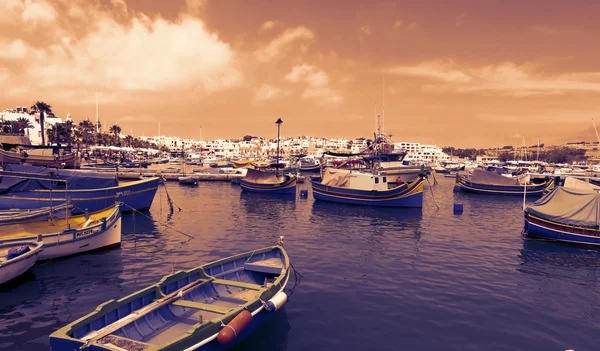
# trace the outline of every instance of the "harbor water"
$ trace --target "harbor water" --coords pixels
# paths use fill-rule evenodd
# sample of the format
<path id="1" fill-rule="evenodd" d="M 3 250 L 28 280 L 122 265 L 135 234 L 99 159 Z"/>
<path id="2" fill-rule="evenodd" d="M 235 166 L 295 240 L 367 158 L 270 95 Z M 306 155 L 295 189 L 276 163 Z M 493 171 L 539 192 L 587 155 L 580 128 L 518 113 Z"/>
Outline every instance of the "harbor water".
<path id="1" fill-rule="evenodd" d="M 523 225 L 522 197 L 495 197 L 452 193 L 454 179 L 440 178 L 439 184 L 425 187 L 424 209 L 420 210 L 373 208 L 314 202 L 310 191 L 308 198 L 271 196 L 241 192 L 240 187 L 226 182 L 205 182 L 191 188 L 167 182 L 168 193 L 174 204 L 174 212 L 170 213 L 165 190 L 159 189 L 151 210 L 144 215 L 125 214 L 123 218 L 123 242 L 121 248 L 53 260 L 35 265 L 30 272 L 0 289 L 0 350 L 48 350 L 48 335 L 57 329 L 91 312 L 104 301 L 125 296 L 158 281 L 164 275 L 174 270 L 186 269 L 237 253 L 275 244 L 281 234 L 293 265 L 302 276 L 284 309 L 278 311 L 275 318 L 235 349 L 242 350 L 586 350 L 599 349 L 596 334 L 600 325 L 599 289 L 600 250 L 522 239 L 520 235 Z M 454 202 L 465 205 L 463 214 L 453 214 Z M 299 185 L 299 189 L 310 189 L 309 183 Z"/>

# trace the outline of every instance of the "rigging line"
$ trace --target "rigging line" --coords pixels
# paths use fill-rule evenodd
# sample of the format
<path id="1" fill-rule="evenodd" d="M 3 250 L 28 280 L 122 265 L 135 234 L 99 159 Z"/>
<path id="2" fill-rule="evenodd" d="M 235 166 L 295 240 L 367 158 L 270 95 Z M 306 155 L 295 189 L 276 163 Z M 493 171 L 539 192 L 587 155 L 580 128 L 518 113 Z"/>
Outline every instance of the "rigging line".
<path id="1" fill-rule="evenodd" d="M 430 189 L 433 201 L 437 208 L 438 211 L 440 209 L 435 200 L 433 192 L 433 189 L 430 183 L 428 178 L 424 178 L 427 180 L 429 186 L 429 190 Z"/>
<path id="2" fill-rule="evenodd" d="M 130 206 L 124 203 L 123 202 L 123 206 L 125 206 L 129 208 L 134 212 L 138 213 L 143 216 L 149 219 L 157 221 L 158 223 L 163 225 L 176 232 L 185 236 L 189 238 L 190 240 L 196 238 L 192 236 L 176 229 L 172 227 L 169 223 L 159 221 Z"/>

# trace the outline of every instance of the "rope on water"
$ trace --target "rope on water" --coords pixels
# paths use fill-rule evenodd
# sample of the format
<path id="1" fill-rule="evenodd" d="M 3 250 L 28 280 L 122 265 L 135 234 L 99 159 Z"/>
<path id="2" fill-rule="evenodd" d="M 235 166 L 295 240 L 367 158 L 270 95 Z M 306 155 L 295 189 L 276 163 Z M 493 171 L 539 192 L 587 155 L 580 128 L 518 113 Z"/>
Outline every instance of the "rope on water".
<path id="1" fill-rule="evenodd" d="M 428 178 L 426 178 L 427 181 L 430 189 L 432 198 L 434 203 L 437 208 L 438 211 L 440 209 L 435 200 L 432 187 L 430 183 Z"/>
<path id="2" fill-rule="evenodd" d="M 166 185 L 163 185 L 167 198 L 168 204 L 169 202 L 170 209 L 170 213 L 173 213 L 174 211 L 174 206 L 178 208 L 178 211 L 182 211 L 182 209 L 174 203 L 169 194 L 167 190 L 167 189 Z"/>

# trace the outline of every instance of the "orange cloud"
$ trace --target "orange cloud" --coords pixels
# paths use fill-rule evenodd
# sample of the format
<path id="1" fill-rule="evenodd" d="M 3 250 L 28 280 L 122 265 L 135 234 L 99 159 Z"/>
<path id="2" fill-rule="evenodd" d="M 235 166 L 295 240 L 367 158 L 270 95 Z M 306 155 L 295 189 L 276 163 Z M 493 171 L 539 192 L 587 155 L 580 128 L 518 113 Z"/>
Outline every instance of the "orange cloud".
<path id="1" fill-rule="evenodd" d="M 314 33 L 309 29 L 303 26 L 298 26 L 298 27 L 287 29 L 264 47 L 255 51 L 255 56 L 258 61 L 263 62 L 268 62 L 285 53 L 291 44 L 297 41 L 302 40 L 312 41 L 314 38 Z"/>

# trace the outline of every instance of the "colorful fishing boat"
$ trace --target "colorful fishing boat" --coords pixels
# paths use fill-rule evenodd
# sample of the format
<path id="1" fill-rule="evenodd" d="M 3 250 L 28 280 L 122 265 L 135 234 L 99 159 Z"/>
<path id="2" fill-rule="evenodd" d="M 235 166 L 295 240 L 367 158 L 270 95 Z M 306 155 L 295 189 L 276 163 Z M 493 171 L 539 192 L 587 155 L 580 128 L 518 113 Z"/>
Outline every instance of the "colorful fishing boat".
<path id="1" fill-rule="evenodd" d="M 36 241 L 39 235 L 45 246 L 43 251 L 38 256 L 38 260 L 43 260 L 71 255 L 98 249 L 120 246 L 121 240 L 121 212 L 118 204 L 113 204 L 113 206 L 104 210 L 89 214 L 50 220 L 45 220 L 22 223 L 8 224 L 0 226 L 0 245 L 7 244 L 13 244 L 26 241 Z"/>
<path id="2" fill-rule="evenodd" d="M 494 173 L 475 169 L 471 175 L 457 175 L 454 191 L 468 192 L 473 193 L 495 195 L 516 195 L 537 196 L 542 196 L 545 190 L 554 187 L 554 178 L 545 179 L 540 183 L 531 183 L 529 176 L 515 177 L 510 178 Z"/>
<path id="3" fill-rule="evenodd" d="M 7 282 L 21 275 L 27 271 L 35 264 L 38 254 L 43 250 L 43 243 L 40 241 L 34 241 L 32 242 L 22 242 L 16 243 L 0 244 L 0 284 Z"/>
<path id="4" fill-rule="evenodd" d="M 362 205 L 390 207 L 416 207 L 421 208 L 423 205 L 423 186 L 424 176 L 411 183 L 389 183 L 386 176 L 375 173 L 326 168 L 322 177 L 312 177 L 311 182 L 314 200 Z"/>
<path id="5" fill-rule="evenodd" d="M 9 164 L 14 164 L 19 165 L 23 163 L 27 163 L 31 165 L 38 166 L 62 168 L 62 167 L 71 168 L 75 168 L 77 163 L 77 157 L 75 154 L 61 155 L 31 155 L 24 153 L 13 152 L 0 149 L 0 162 L 2 165 Z"/>
<path id="6" fill-rule="evenodd" d="M 557 187 L 552 191 L 531 205 L 527 207 L 524 214 L 525 218 L 524 228 L 522 233 L 523 237 L 528 237 L 547 240 L 592 245 L 600 245 L 600 196 L 598 187 L 592 184 L 582 185 L 578 182 L 569 182 L 567 177 L 564 186 Z"/>
<path id="7" fill-rule="evenodd" d="M 44 207 L 52 207 L 58 204 L 65 203 L 68 196 L 73 207 L 73 214 L 79 214 L 86 211 L 93 212 L 112 206 L 116 201 L 123 202 L 123 210 L 128 211 L 133 209 L 141 211 L 149 209 L 152 203 L 159 184 L 159 178 L 155 177 L 128 182 L 119 183 L 115 175 L 89 172 L 66 170 L 52 170 L 40 167 L 16 166 L 8 165 L 1 174 L 2 178 L 0 185 L 0 210 L 21 209 L 36 209 Z"/>
<path id="8" fill-rule="evenodd" d="M 248 169 L 246 176 L 240 180 L 240 185 L 243 191 L 262 193 L 277 194 L 296 194 L 297 182 L 297 177 L 293 175 L 276 174 L 276 173 L 252 169 Z"/>
<path id="9" fill-rule="evenodd" d="M 95 311 L 54 332 L 50 337 L 51 351 L 94 350 L 112 351 L 117 350 L 169 351 L 218 350 L 229 348 L 245 338 L 271 318 L 288 300 L 284 291 L 290 275 L 289 257 L 283 247 L 278 245 L 233 256 L 185 271 L 179 271 L 164 277 L 157 283 L 121 299 L 108 301 L 97 307 Z"/>
<path id="10" fill-rule="evenodd" d="M 63 218 L 67 215 L 67 211 L 71 212 L 73 206 L 65 203 L 56 206 L 24 210 L 20 209 L 0 210 L 0 225 L 3 224 L 41 220 Z"/>
<path id="11" fill-rule="evenodd" d="M 320 172 L 321 166 L 321 164 L 319 160 L 314 158 L 314 157 L 305 156 L 301 158 L 300 158 L 298 162 L 298 170 L 301 172 Z"/>

